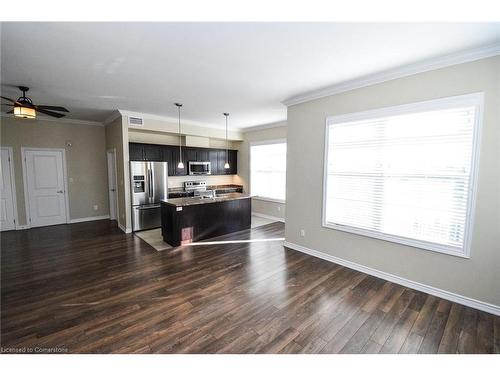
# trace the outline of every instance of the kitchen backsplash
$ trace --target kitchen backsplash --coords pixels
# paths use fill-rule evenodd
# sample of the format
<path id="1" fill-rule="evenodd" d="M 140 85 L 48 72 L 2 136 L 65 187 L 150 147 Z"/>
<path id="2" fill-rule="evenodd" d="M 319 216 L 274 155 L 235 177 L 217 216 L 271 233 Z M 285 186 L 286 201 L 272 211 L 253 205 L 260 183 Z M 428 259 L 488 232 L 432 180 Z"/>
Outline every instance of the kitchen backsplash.
<path id="1" fill-rule="evenodd" d="M 232 184 L 236 183 L 235 176 L 231 175 L 225 176 L 215 176 L 206 175 L 202 176 L 168 176 L 168 187 L 170 188 L 183 187 L 183 183 L 186 181 L 198 181 L 202 180 L 207 182 L 207 185 L 221 185 Z"/>

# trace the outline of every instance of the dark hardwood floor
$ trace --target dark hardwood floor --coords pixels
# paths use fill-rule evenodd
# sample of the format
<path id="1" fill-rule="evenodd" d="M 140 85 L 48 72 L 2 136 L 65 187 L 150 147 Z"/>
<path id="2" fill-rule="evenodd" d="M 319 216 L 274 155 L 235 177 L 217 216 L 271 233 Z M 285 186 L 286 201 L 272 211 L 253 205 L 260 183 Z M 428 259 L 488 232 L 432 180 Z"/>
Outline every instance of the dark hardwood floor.
<path id="1" fill-rule="evenodd" d="M 261 241 L 284 237 L 284 224 L 276 223 L 211 240 L 210 244 L 201 244 L 158 252 L 133 234 L 125 235 L 111 221 L 100 221 L 1 233 L 1 347 L 54 348 L 71 353 L 420 353 L 500 353 L 500 318 L 492 315 L 407 288 L 285 248 L 281 240 Z"/>

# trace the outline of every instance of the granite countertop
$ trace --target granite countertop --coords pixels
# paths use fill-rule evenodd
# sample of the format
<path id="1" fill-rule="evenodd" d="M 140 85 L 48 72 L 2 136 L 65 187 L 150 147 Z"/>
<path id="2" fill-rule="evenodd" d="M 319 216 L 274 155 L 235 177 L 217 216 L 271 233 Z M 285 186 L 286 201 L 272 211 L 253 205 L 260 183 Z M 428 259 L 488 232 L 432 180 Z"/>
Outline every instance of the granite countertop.
<path id="1" fill-rule="evenodd" d="M 214 198 L 191 197 L 177 198 L 170 199 L 166 200 L 162 200 L 163 203 L 178 207 L 189 206 L 194 205 L 215 203 L 220 202 L 240 199 L 244 199 L 251 198 L 250 194 L 238 193 L 228 193 L 226 194 L 222 194 Z"/>

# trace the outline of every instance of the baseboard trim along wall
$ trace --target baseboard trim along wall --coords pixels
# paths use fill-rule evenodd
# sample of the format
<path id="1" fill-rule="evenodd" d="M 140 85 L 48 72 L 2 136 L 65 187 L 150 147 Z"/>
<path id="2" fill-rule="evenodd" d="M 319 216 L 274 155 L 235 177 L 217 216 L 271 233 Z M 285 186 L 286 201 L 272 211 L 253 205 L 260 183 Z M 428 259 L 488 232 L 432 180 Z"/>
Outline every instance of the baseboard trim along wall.
<path id="1" fill-rule="evenodd" d="M 69 222 L 70 224 L 83 222 L 99 220 L 108 219 L 110 218 L 110 215 L 101 215 L 103 216 L 86 217 L 82 218 L 70 219 Z"/>
<path id="2" fill-rule="evenodd" d="M 282 218 L 277 217 L 269 215 L 263 214 L 256 212 L 252 212 L 251 214 L 255 216 L 265 218 L 271 220 L 282 222 L 284 222 L 286 221 Z"/>
<path id="3" fill-rule="evenodd" d="M 132 232 L 132 229 L 131 228 L 127 228 L 118 222 L 118 226 L 123 232 L 127 234 Z"/>
<path id="4" fill-rule="evenodd" d="M 375 269 L 322 252 L 315 250 L 293 243 L 285 241 L 284 246 L 297 251 L 335 263 L 373 276 L 407 287 L 432 295 L 470 307 L 496 315 L 500 317 L 500 307 L 489 303 L 480 301 L 430 286 Z"/>

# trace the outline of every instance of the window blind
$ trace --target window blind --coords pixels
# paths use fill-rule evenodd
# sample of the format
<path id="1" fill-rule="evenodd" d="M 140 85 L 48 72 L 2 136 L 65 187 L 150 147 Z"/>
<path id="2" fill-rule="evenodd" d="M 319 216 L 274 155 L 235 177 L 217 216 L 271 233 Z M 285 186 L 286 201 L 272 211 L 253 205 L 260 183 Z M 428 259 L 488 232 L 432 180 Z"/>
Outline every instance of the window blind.
<path id="1" fill-rule="evenodd" d="M 259 144 L 251 145 L 250 150 L 251 194 L 256 196 L 283 201 L 285 200 L 286 184 L 286 143 L 280 142 L 281 143 Z"/>
<path id="2" fill-rule="evenodd" d="M 350 228 L 390 237 L 418 241 L 422 247 L 434 249 L 438 247 L 459 253 L 463 252 L 466 232 L 470 194 L 475 119 L 477 114 L 476 105 L 461 106 L 452 108 L 437 109 L 336 123 L 330 123 L 328 127 L 325 208 L 324 219 L 327 225 Z"/>

